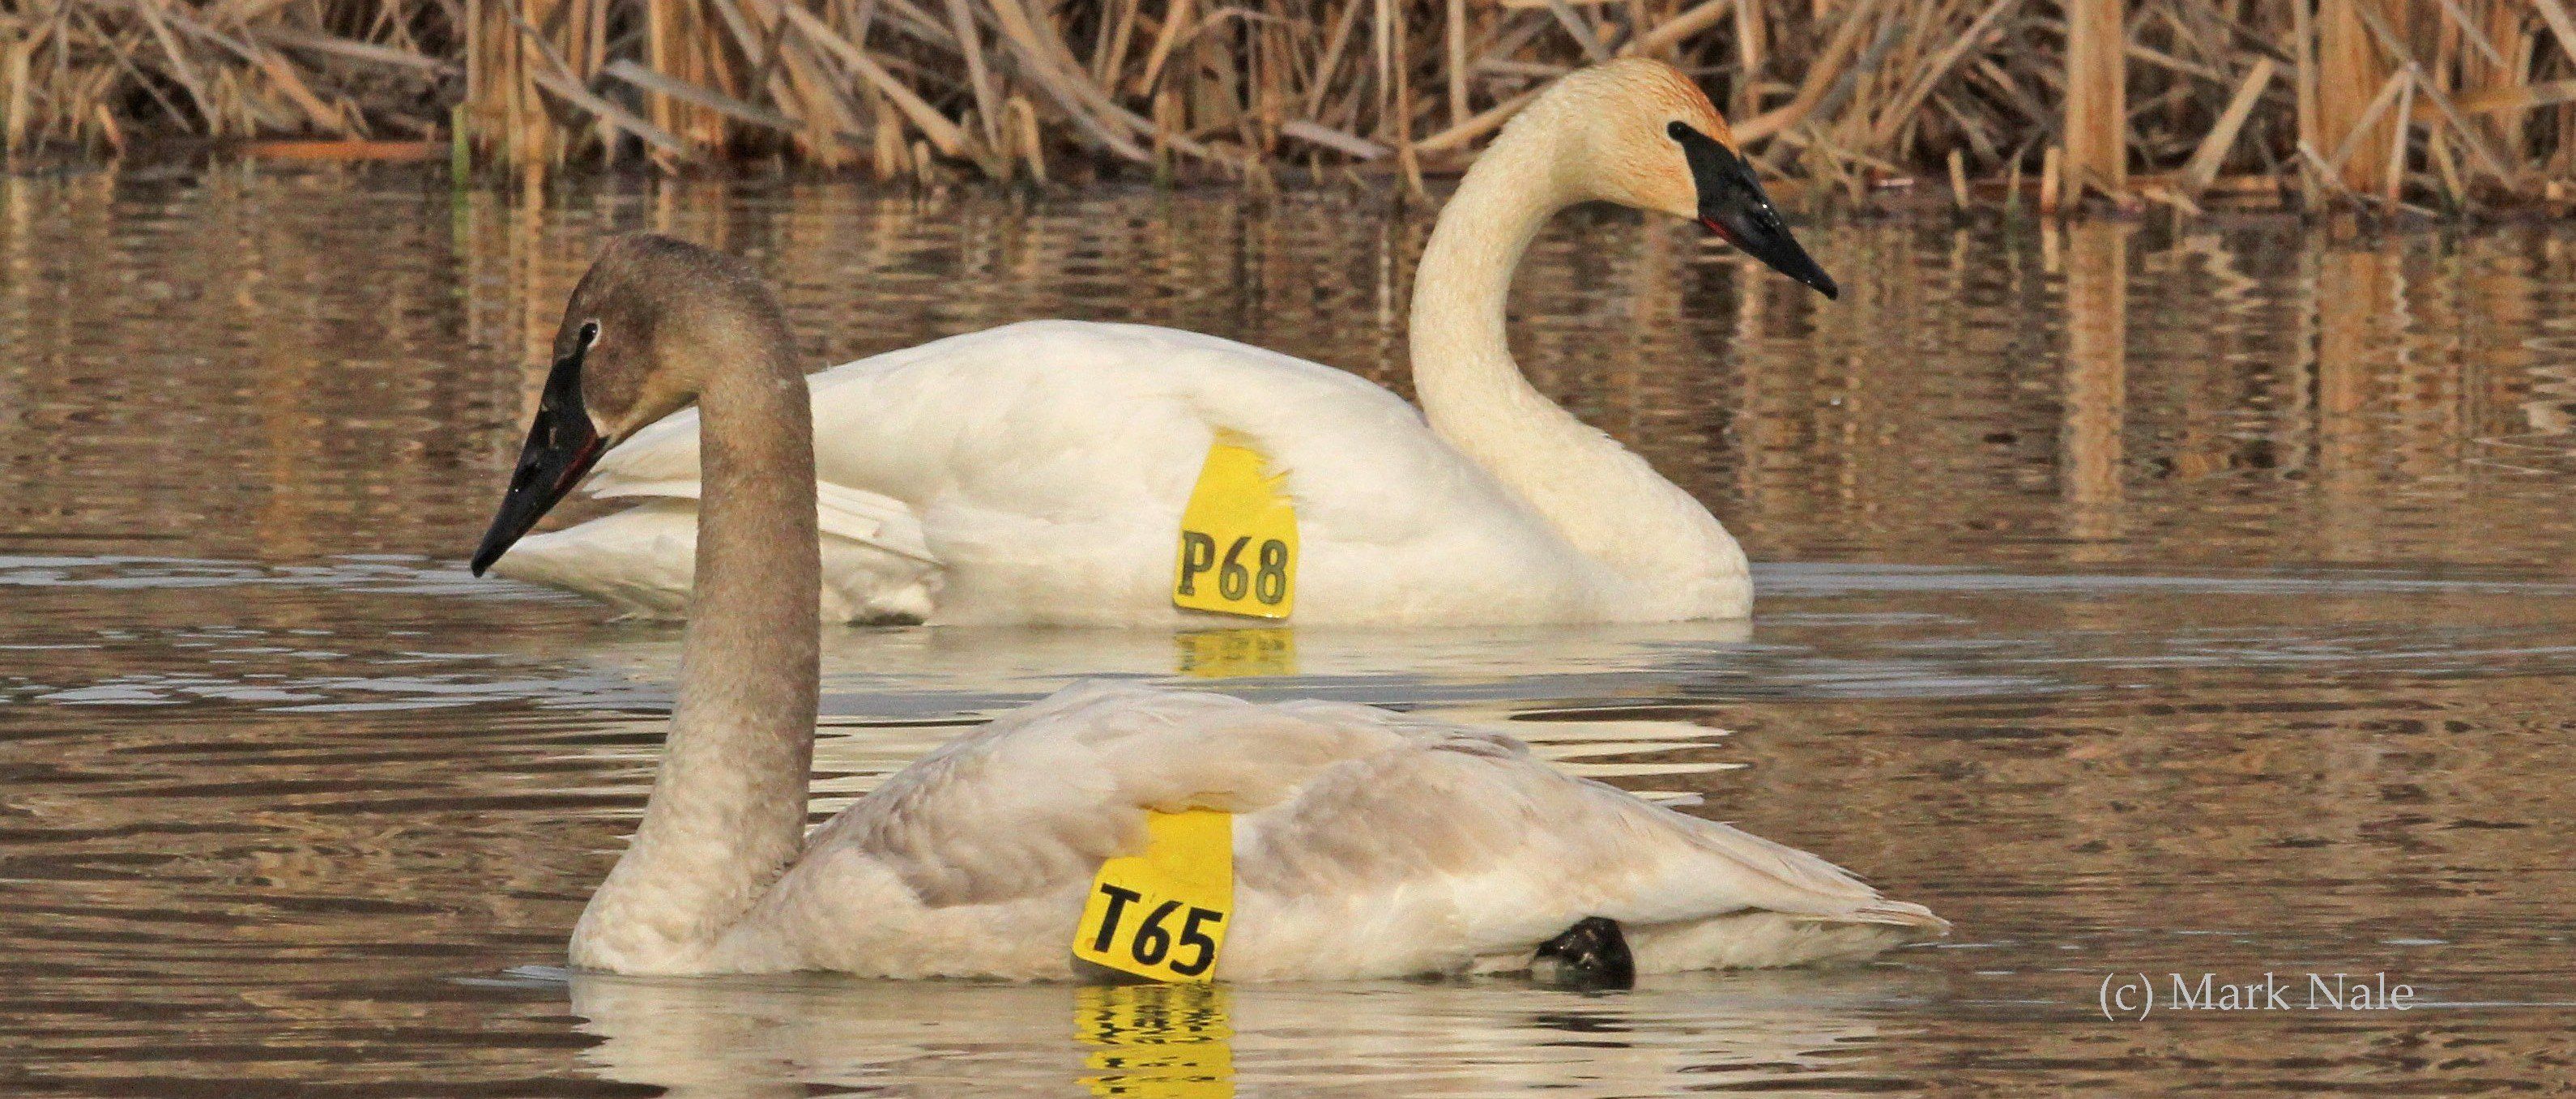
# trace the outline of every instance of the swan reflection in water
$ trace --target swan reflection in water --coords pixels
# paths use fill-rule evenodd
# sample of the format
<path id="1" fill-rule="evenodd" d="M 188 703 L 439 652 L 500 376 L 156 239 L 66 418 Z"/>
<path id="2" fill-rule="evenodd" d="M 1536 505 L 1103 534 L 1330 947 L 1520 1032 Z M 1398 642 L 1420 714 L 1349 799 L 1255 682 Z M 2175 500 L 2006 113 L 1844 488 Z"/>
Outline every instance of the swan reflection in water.
<path id="1" fill-rule="evenodd" d="M 1077 678 L 1138 678 L 1180 684 L 1225 679 L 1228 692 L 1255 699 L 1315 697 L 1357 702 L 1420 702 L 1579 697 L 1670 698 L 1680 686 L 1746 674 L 1755 628 L 1744 619 L 1684 623 L 1430 629 L 1299 627 L 1200 628 L 1167 631 L 988 627 L 825 628 L 820 653 L 825 716 L 901 719 L 1007 709 L 1041 698 Z M 613 707 L 624 693 L 666 693 L 679 664 L 679 630 L 661 623 L 627 623 L 606 628 L 572 653 L 552 649 L 540 655 L 553 662 L 576 660 L 594 670 L 594 681 L 559 683 L 553 697 Z"/>
<path id="2" fill-rule="evenodd" d="M 1538 1091 L 1569 1097 L 1654 1095 L 1831 1072 L 1840 1087 L 1873 1074 L 1871 1056 L 1886 1017 L 1934 995 L 1936 976 L 1884 963 L 1824 970 L 1703 972 L 1646 978 L 1633 992 L 1591 995 L 1493 979 L 1256 986 L 1002 984 L 985 982 L 876 982 L 824 975 L 781 978 L 661 979 L 540 971 L 567 982 L 580 1030 L 603 1040 L 580 1055 L 603 1078 L 705 1099 L 805 1096 L 821 1089 L 863 1089 L 871 1094 L 1082 1095 L 1199 1099 L 1265 1092 L 1307 1095 L 1486 1095 Z"/>
<path id="3" fill-rule="evenodd" d="M 1133 678 L 1173 683 L 1221 680 L 1227 692 L 1258 701 L 1308 697 L 1400 706 L 1420 716 L 1509 733 L 1571 773 L 1609 780 L 1724 771 L 1747 765 L 1712 753 L 1729 733 L 1694 714 L 1596 716 L 1551 705 L 1558 698 L 1658 704 L 1749 673 L 1751 626 L 1736 620 L 1669 624 L 1502 628 L 1482 630 L 1252 629 L 1181 631 L 927 627 L 824 630 L 822 642 L 823 709 L 812 790 L 817 811 L 838 811 L 893 772 L 995 714 L 1043 697 L 1079 677 Z M 578 657 L 597 671 L 576 689 L 600 707 L 658 700 L 679 664 L 677 630 L 655 624 L 585 646 Z M 650 763 L 650 753 L 624 743 L 564 747 L 565 752 L 614 755 L 632 766 Z M 1650 800 L 1689 800 L 1674 792 L 1622 782 Z M 659 717 L 631 719 L 637 733 L 658 736 Z M 1531 721 L 1534 702 L 1548 711 Z"/>

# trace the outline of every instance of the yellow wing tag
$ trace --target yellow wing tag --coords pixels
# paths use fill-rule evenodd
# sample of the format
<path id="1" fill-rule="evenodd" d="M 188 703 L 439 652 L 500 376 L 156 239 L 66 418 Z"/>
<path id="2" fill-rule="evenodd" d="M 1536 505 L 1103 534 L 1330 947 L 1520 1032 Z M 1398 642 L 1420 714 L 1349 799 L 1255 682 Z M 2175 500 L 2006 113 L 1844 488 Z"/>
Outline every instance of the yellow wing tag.
<path id="1" fill-rule="evenodd" d="M 1172 600 L 1177 607 L 1270 619 L 1286 619 L 1292 610 L 1298 542 L 1294 504 L 1281 488 L 1282 475 L 1266 473 L 1266 459 L 1239 433 L 1220 431 L 1208 454 L 1181 521 Z"/>
<path id="2" fill-rule="evenodd" d="M 1233 907 L 1232 814 L 1192 809 L 1178 814 L 1148 813 L 1149 842 L 1145 854 L 1108 859 L 1100 869 L 1074 934 L 1074 956 L 1122 972 L 1166 982 L 1211 981 Z"/>

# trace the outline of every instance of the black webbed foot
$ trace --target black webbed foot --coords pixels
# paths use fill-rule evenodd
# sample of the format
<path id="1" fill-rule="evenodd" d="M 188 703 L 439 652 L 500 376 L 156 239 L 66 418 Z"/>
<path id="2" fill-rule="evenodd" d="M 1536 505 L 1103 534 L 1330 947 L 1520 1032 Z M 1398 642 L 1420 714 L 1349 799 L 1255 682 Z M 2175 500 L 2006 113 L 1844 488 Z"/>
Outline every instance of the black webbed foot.
<path id="1" fill-rule="evenodd" d="M 1534 953 L 1530 974 L 1535 982 L 1560 987 L 1596 990 L 1632 988 L 1635 982 L 1635 965 L 1619 924 L 1611 919 L 1595 916 L 1582 919 L 1560 935 L 1541 944 Z"/>

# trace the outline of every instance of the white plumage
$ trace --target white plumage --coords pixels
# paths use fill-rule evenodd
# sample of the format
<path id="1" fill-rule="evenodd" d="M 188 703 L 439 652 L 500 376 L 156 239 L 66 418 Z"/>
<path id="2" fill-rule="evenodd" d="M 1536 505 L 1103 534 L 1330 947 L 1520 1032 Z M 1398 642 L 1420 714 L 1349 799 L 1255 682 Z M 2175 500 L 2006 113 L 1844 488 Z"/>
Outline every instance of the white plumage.
<path id="1" fill-rule="evenodd" d="M 1537 621 L 1613 617 L 1627 586 L 1580 554 L 1502 484 L 1429 432 L 1418 413 L 1391 393 L 1348 373 L 1216 337 L 1147 326 L 1040 320 L 964 335 L 861 360 L 814 376 L 827 615 L 840 620 L 925 616 L 941 623 L 1135 625 L 1182 621 L 1169 596 L 1177 521 L 1219 426 L 1249 438 L 1286 476 L 1297 503 L 1301 553 L 1296 589 L 1299 623 Z M 686 606 L 695 515 L 698 419 L 691 410 L 650 427 L 605 457 L 587 485 L 593 496 L 651 498 L 645 507 L 523 542 L 500 561 L 504 575 L 588 591 L 644 613 L 680 614 Z"/>
<path id="2" fill-rule="evenodd" d="M 831 620 L 1003 624 L 1168 625 L 1206 617 L 1171 605 L 1177 526 L 1211 442 L 1223 431 L 1246 437 L 1284 477 L 1297 511 L 1296 623 L 1453 624 L 1668 621 L 1745 616 L 1752 597 L 1741 548 L 1705 508 L 1626 449 L 1545 399 L 1523 377 L 1504 340 L 1503 310 L 1512 272 L 1532 235 L 1559 208 L 1594 198 L 1703 217 L 1668 122 L 1724 130 L 1703 95 L 1668 67 L 1632 60 L 1571 76 L 1526 110 L 1478 161 L 1440 217 L 1417 274 L 1410 339 L 1420 413 L 1383 388 L 1337 369 L 1207 335 L 1136 325 L 1041 320 L 966 334 L 834 367 L 812 376 L 825 562 L 823 609 Z M 503 574 L 593 594 L 647 615 L 679 615 L 687 606 L 699 419 L 689 412 L 641 432 L 604 458 L 588 489 L 594 496 L 650 500 L 643 507 L 523 542 L 499 563 Z"/>

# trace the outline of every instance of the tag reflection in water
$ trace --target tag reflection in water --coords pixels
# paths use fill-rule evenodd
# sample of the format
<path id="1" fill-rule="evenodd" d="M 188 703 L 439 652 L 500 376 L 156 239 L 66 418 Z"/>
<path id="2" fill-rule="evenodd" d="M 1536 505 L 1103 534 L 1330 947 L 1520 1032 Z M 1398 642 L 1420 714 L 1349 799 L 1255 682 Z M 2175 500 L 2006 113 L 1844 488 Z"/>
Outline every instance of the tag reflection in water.
<path id="1" fill-rule="evenodd" d="M 1082 987 L 1076 990 L 1074 1014 L 1075 1037 L 1094 1048 L 1085 1061 L 1094 1074 L 1083 1079 L 1092 1095 L 1163 1099 L 1221 1099 L 1235 1095 L 1230 1028 L 1227 1019 L 1228 988 L 1202 984 L 1131 984 Z"/>
<path id="2" fill-rule="evenodd" d="M 1205 678 L 1292 676 L 1297 674 L 1294 631 L 1287 628 L 1269 627 L 1191 631 L 1174 634 L 1177 651 L 1176 671 L 1182 675 Z"/>
<path id="3" fill-rule="evenodd" d="M 1937 971 L 1885 964 L 1865 967 L 1666 975 L 1617 996 L 1589 996 L 1506 979 L 1258 985 L 1075 985 L 968 981 L 875 981 L 817 974 L 706 978 L 639 978 L 558 971 L 580 1031 L 598 1042 L 576 1054 L 601 1079 L 659 1089 L 677 1099 L 798 1099 L 818 1092 L 1057 1099 L 1069 1094 L 1184 1099 L 1277 1094 L 1316 1099 L 1540 1094 L 1565 1099 L 1615 1099 L 1769 1087 L 1886 1091 L 1914 1065 L 1909 1028 L 1884 1033 L 1887 1018 L 1910 1018 L 1956 995 Z"/>

